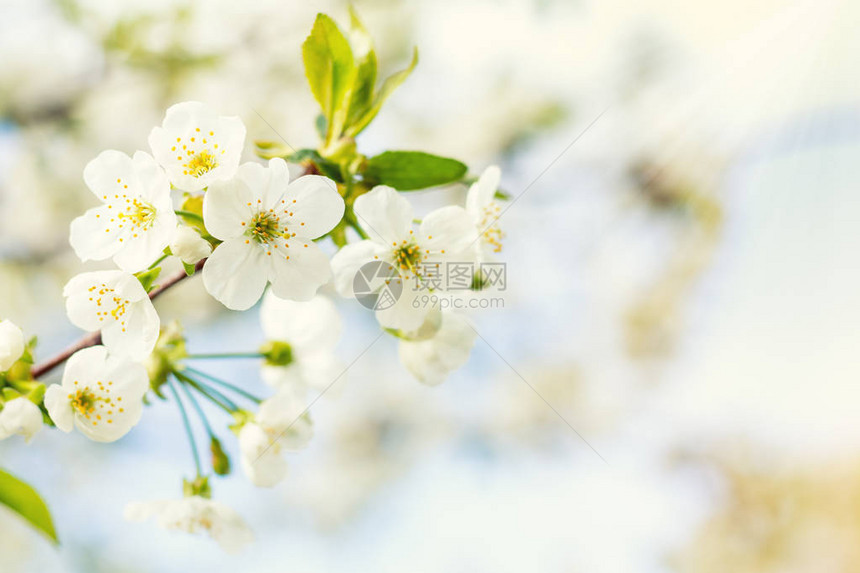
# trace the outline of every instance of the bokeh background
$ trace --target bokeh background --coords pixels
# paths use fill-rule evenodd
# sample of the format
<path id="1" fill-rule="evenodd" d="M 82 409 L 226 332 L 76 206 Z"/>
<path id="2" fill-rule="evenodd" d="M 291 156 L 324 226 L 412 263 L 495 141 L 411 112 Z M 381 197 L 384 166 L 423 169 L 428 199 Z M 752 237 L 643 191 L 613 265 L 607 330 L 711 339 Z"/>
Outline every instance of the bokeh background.
<path id="1" fill-rule="evenodd" d="M 471 317 L 480 335 L 469 364 L 436 389 L 419 385 L 397 361 L 395 339 L 381 338 L 351 367 L 345 380 L 312 407 L 317 433 L 309 448 L 291 457 L 291 476 L 273 490 L 255 489 L 240 473 L 213 483 L 216 497 L 236 508 L 256 531 L 257 541 L 238 557 L 224 555 L 210 540 L 122 521 L 125 502 L 179 496 L 182 478 L 193 471 L 176 409 L 156 402 L 133 432 L 116 445 L 95 444 L 80 436 L 45 430 L 27 447 L 17 438 L 0 443 L 1 465 L 37 486 L 52 508 L 62 545 L 56 549 L 5 509 L 0 511 L 0 570 L 68 572 L 222 571 L 657 572 L 848 572 L 860 570 L 860 395 L 856 355 L 860 340 L 860 266 L 854 261 L 860 238 L 860 4 L 849 0 L 721 2 L 586 0 L 355 0 L 375 40 L 384 72 L 402 68 L 417 44 L 422 62 L 359 141 L 360 150 L 419 149 L 460 158 L 476 173 L 494 162 L 503 167 L 503 188 L 518 199 L 502 217 L 509 277 L 504 309 L 474 311 Z M 347 22 L 345 2 L 6 0 L 0 5 L 0 314 L 39 336 L 42 357 L 79 336 L 63 315 L 61 284 L 82 268 L 67 245 L 68 223 L 93 203 L 80 173 L 101 149 L 147 149 L 146 137 L 171 103 L 195 98 L 245 120 L 251 140 L 285 138 L 295 147 L 314 147 L 315 104 L 304 81 L 299 48 L 319 10 Z M 182 318 L 193 350 L 252 349 L 263 340 L 256 311 L 230 313 L 209 298 L 195 279 L 158 300 L 162 319 Z M 346 328 L 338 353 L 348 364 L 379 332 L 371 314 L 341 300 Z M 203 365 L 264 393 L 253 361 Z M 465 197 L 462 187 L 412 194 L 421 211 Z"/>

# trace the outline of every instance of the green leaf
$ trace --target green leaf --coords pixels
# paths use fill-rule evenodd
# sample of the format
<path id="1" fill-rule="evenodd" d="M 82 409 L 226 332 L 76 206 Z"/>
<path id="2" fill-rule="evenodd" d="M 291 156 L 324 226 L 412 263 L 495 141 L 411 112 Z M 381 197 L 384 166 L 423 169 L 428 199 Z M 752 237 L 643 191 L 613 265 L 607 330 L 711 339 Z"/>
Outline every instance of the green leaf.
<path id="1" fill-rule="evenodd" d="M 339 165 L 322 157 L 315 149 L 301 149 L 289 156 L 287 160 L 293 163 L 299 163 L 309 161 L 313 163 L 322 174 L 337 182 L 342 183 L 343 179 Z"/>
<path id="2" fill-rule="evenodd" d="M 43 533 L 54 542 L 59 543 L 54 527 L 50 513 L 45 503 L 35 489 L 7 472 L 0 470 L 0 502 L 18 514 Z"/>
<path id="3" fill-rule="evenodd" d="M 146 292 L 150 292 L 152 290 L 155 281 L 158 277 L 161 271 L 161 267 L 156 267 L 146 271 L 142 271 L 135 274 Z"/>
<path id="4" fill-rule="evenodd" d="M 195 274 L 196 265 L 187 263 L 186 264 L 183 260 L 182 264 L 184 269 L 187 276 L 191 276 Z"/>
<path id="5" fill-rule="evenodd" d="M 418 51 L 416 46 L 413 52 L 413 57 L 409 66 L 405 69 L 395 73 L 388 77 L 383 83 L 370 106 L 361 118 L 352 123 L 346 131 L 347 136 L 354 137 L 366 128 L 379 112 L 382 105 L 393 92 L 398 87 L 404 82 L 414 69 L 418 62 Z"/>
<path id="6" fill-rule="evenodd" d="M 358 51 L 354 51 L 357 67 L 357 71 L 350 101 L 346 125 L 348 127 L 361 119 L 367 112 L 371 105 L 374 95 L 378 67 L 378 63 L 372 38 L 361 21 L 354 7 L 350 4 L 350 35 L 354 48 L 358 47 Z"/>
<path id="7" fill-rule="evenodd" d="M 318 14 L 311 32 L 302 47 L 305 72 L 312 92 L 328 122 L 327 142 L 339 136 L 347 116 L 350 95 L 356 73 L 352 51 L 349 43 L 332 19 L 324 14 Z"/>
<path id="8" fill-rule="evenodd" d="M 410 151 L 389 151 L 368 159 L 363 174 L 365 182 L 372 186 L 379 184 L 389 185 L 400 191 L 406 191 L 426 188 L 449 183 L 460 180 L 468 170 L 466 165 L 454 159 L 442 157 L 422 152 Z"/>
<path id="9" fill-rule="evenodd" d="M 324 114 L 318 114 L 315 120 L 315 128 L 321 140 L 325 140 L 326 136 L 327 128 L 327 120 Z"/>

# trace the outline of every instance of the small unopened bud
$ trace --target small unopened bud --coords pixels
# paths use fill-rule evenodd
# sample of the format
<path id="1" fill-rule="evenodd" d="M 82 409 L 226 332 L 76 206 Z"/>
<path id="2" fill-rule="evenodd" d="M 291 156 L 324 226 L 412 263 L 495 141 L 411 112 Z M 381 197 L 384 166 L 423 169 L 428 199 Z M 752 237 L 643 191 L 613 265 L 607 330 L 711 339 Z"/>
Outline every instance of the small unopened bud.
<path id="1" fill-rule="evenodd" d="M 229 475 L 231 468 L 231 463 L 229 458 L 223 449 L 218 438 L 212 437 L 210 441 L 210 447 L 212 466 L 214 473 L 218 475 Z"/>
<path id="2" fill-rule="evenodd" d="M 283 341 L 269 341 L 260 348 L 260 351 L 265 357 L 266 364 L 274 366 L 287 366 L 293 362 L 293 355 L 291 345 Z"/>
<path id="3" fill-rule="evenodd" d="M 192 265 L 209 256 L 212 250 L 210 243 L 201 237 L 199 233 L 190 227 L 186 226 L 178 226 L 174 234 L 170 246 L 171 253 L 180 258 L 181 261 L 187 264 Z"/>

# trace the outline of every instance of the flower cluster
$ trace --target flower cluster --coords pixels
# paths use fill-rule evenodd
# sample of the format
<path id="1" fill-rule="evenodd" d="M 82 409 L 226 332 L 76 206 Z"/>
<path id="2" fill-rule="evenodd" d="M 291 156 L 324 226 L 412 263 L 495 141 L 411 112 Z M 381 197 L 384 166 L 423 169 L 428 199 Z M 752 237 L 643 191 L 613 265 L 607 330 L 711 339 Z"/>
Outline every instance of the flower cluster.
<path id="1" fill-rule="evenodd" d="M 98 203 L 71 223 L 69 241 L 81 262 L 111 260 L 115 268 L 85 272 L 71 278 L 62 289 L 69 321 L 89 334 L 65 352 L 41 365 L 31 365 L 34 341 L 26 342 L 20 329 L 9 321 L 0 321 L 0 440 L 19 433 L 30 439 L 45 423 L 99 442 L 117 441 L 134 427 L 153 398 L 172 402 L 178 409 L 191 446 L 196 475 L 184 483 L 182 499 L 130 504 L 125 516 L 136 522 L 154 515 L 163 527 L 209 534 L 227 550 L 236 550 L 251 539 L 250 531 L 236 512 L 211 499 L 210 476 L 231 473 L 230 456 L 198 401 L 205 401 L 225 412 L 244 473 L 258 487 L 273 487 L 287 476 L 286 453 L 305 448 L 314 433 L 308 407 L 343 378 L 347 368 L 335 351 L 343 330 L 336 303 L 318 291 L 329 282 L 343 298 L 356 298 L 356 285 L 368 265 L 388 268 L 385 280 L 375 283 L 370 294 L 388 303 L 372 308 L 379 325 L 398 340 L 403 366 L 422 383 L 436 386 L 467 361 L 477 334 L 463 315 L 416 303 L 423 293 L 445 294 L 447 287 L 434 278 L 447 262 L 490 262 L 501 249 L 498 167 L 490 167 L 477 179 L 466 179 L 467 166 L 455 160 L 418 152 L 388 152 L 369 158 L 357 153 L 354 138 L 375 116 L 388 93 L 408 75 L 416 60 L 373 98 L 375 75 L 363 89 L 365 101 L 334 93 L 314 66 L 330 66 L 328 48 L 348 45 L 335 24 L 321 14 L 305 46 L 305 62 L 312 91 L 322 105 L 327 128 L 319 149 L 277 154 L 274 145 L 258 141 L 258 154 L 268 162 L 241 162 L 247 129 L 239 117 L 224 117 L 200 102 L 185 102 L 169 107 L 162 123 L 149 134 L 149 152 L 104 151 L 86 165 L 82 178 Z M 231 310 L 244 311 L 258 303 L 265 342 L 260 348 L 212 355 L 188 353 L 181 324 L 161 320 L 152 300 L 183 279 L 199 273 L 207 293 Z M 260 358 L 261 378 L 274 391 L 267 399 L 196 366 L 195 359 Z M 445 205 L 418 220 L 403 191 L 471 181 L 464 205 Z M 188 412 L 196 413 L 209 438 L 211 475 L 204 466 Z M 375 58 L 372 44 L 361 27 L 352 36 L 365 39 L 355 58 Z M 47 386 L 37 380 L 65 361 L 61 382 Z M 477 289 L 485 282 L 478 271 L 466 284 Z M 162 278 L 162 266 L 173 265 L 177 273 Z M 354 72 L 340 80 L 358 81 Z"/>

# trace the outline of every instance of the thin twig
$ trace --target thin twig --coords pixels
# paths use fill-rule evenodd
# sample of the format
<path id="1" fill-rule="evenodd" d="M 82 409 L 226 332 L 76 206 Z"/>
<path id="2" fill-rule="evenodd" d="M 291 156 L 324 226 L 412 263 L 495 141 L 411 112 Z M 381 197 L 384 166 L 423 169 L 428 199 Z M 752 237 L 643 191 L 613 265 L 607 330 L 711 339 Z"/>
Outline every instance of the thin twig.
<path id="1" fill-rule="evenodd" d="M 34 366 L 31 370 L 31 376 L 35 379 L 41 378 L 71 357 L 76 352 L 82 349 L 97 345 L 101 343 L 101 336 L 100 332 L 96 332 L 88 334 L 76 342 L 49 359 Z M 171 276 L 155 288 L 149 294 L 149 298 L 153 300 L 169 289 L 190 276 L 183 270 Z M 206 259 L 203 259 L 195 265 L 195 274 L 203 269 Z"/>

